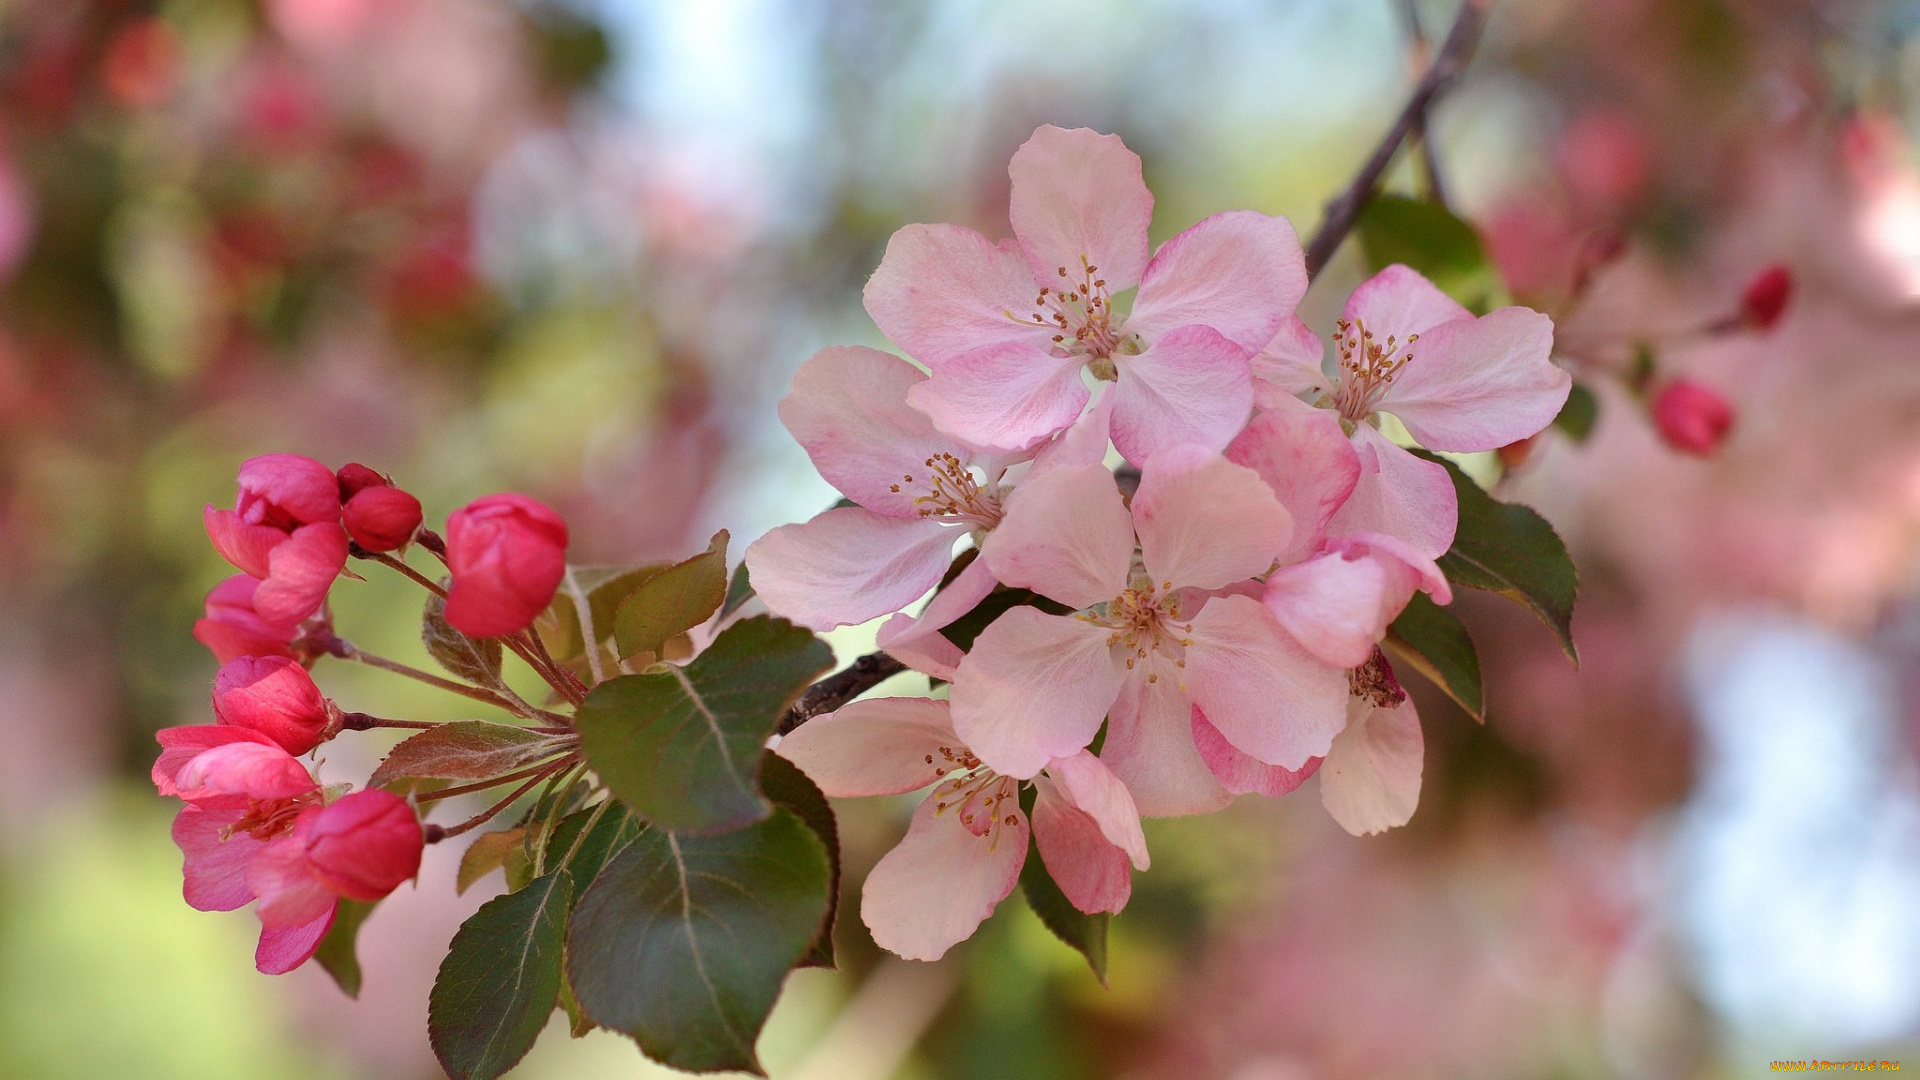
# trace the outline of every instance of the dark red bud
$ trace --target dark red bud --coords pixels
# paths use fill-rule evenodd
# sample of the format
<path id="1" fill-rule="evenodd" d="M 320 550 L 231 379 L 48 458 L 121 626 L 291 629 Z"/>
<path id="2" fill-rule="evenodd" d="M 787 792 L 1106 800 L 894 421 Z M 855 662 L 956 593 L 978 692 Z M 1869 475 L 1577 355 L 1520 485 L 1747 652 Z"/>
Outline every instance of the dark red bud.
<path id="1" fill-rule="evenodd" d="M 1712 456 L 1728 436 L 1734 421 L 1734 413 L 1730 404 L 1717 392 L 1691 380 L 1679 379 L 1667 385 L 1652 403 L 1652 414 L 1655 425 L 1663 440 L 1674 449 L 1698 456 Z"/>
<path id="2" fill-rule="evenodd" d="M 1761 331 L 1771 330 L 1783 315 L 1792 295 L 1793 283 L 1791 272 L 1783 265 L 1775 264 L 1765 269 L 1750 282 L 1743 293 L 1741 303 L 1741 320 L 1750 328 Z"/>
<path id="3" fill-rule="evenodd" d="M 364 465 L 357 463 L 350 463 L 338 469 L 337 478 L 340 501 L 344 504 L 360 491 L 372 487 L 391 487 L 391 479 Z"/>

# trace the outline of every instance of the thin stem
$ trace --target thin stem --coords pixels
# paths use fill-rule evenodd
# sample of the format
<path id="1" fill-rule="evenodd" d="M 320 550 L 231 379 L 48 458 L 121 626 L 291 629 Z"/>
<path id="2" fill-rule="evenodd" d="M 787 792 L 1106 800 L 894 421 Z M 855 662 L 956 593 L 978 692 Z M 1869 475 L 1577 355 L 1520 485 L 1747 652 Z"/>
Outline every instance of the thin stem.
<path id="1" fill-rule="evenodd" d="M 444 827 L 433 824 L 426 825 L 423 830 L 426 843 L 436 843 L 469 831 L 488 821 L 540 783 L 543 777 L 536 776 L 499 802 L 480 814 L 456 826 Z"/>
<path id="2" fill-rule="evenodd" d="M 578 681 L 568 677 L 556 667 L 543 662 L 525 638 L 517 634 L 498 639 L 532 668 L 545 682 L 570 703 L 577 706 L 584 700 L 584 692 L 578 688 Z"/>
<path id="3" fill-rule="evenodd" d="M 545 777 L 556 769 L 567 767 L 571 758 L 558 761 L 551 760 L 510 773 L 479 782 L 422 793 L 416 796 L 416 802 L 430 802 L 484 790 L 531 776 Z"/>
<path id="4" fill-rule="evenodd" d="M 581 630 L 581 635 L 593 680 L 596 685 L 606 680 L 599 652 L 597 627 L 594 622 L 590 602 L 577 584 L 573 570 L 570 564 L 566 569 L 566 588 L 573 599 Z"/>
<path id="5" fill-rule="evenodd" d="M 498 707 L 517 716 L 529 719 L 534 712 L 542 712 L 512 701 L 490 690 L 444 678 L 377 655 L 365 652 L 337 637 L 329 651 L 331 655 L 361 663 L 407 677 L 438 688 Z M 555 715 L 547 713 L 548 718 Z"/>
<path id="6" fill-rule="evenodd" d="M 1420 159 L 1429 196 L 1433 202 L 1445 206 L 1448 202 L 1431 133 L 1427 108 L 1422 107 L 1412 133 L 1420 152 Z M 1431 44 L 1421 24 L 1417 0 L 1401 0 L 1398 5 L 1403 22 L 1413 47 L 1413 61 L 1423 69 L 1428 62 L 1431 52 Z"/>
<path id="7" fill-rule="evenodd" d="M 411 729 L 424 730 L 442 726 L 442 722 L 403 720 L 378 717 L 362 712 L 350 712 L 342 715 L 342 727 L 347 730 L 368 730 L 378 728 Z"/>

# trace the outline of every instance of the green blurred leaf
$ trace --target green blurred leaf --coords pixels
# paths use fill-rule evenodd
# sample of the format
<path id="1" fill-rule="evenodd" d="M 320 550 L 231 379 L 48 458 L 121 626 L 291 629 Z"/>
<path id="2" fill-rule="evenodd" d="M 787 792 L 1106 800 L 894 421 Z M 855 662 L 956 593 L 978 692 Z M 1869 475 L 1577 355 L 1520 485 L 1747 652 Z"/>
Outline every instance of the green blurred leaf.
<path id="1" fill-rule="evenodd" d="M 832 650 L 806 630 L 781 619 L 763 616 L 741 621 L 721 633 L 707 650 L 685 667 L 666 665 L 642 674 L 615 678 L 593 688 L 575 719 L 586 759 L 609 789 L 646 819 L 664 828 L 685 831 L 713 831 L 737 828 L 762 819 L 769 811 L 756 786 L 762 748 L 788 706 L 814 679 L 832 667 Z"/>
<path id="2" fill-rule="evenodd" d="M 1485 254 L 1479 237 L 1474 228 L 1440 204 L 1399 195 L 1382 194 L 1374 196 L 1362 211 L 1354 230 L 1366 260 L 1375 272 L 1397 262 L 1412 267 L 1453 298 L 1476 313 L 1486 313 L 1500 297 L 1499 278 Z"/>
<path id="3" fill-rule="evenodd" d="M 364 902 L 342 898 L 338 903 L 334 920 L 314 955 L 315 959 L 349 998 L 357 998 L 362 982 L 362 973 L 357 957 L 357 934 L 361 925 L 377 906 L 377 902 Z"/>
<path id="4" fill-rule="evenodd" d="M 453 674 L 479 686 L 494 688 L 501 687 L 502 645 L 498 639 L 475 640 L 452 626 L 445 619 L 445 600 L 437 594 L 429 594 L 423 613 L 421 636 L 427 651 L 441 666 Z"/>
<path id="5" fill-rule="evenodd" d="M 1464 625 L 1451 612 L 1436 604 L 1423 593 L 1416 593 L 1389 628 L 1389 641 L 1403 657 L 1476 720 L 1484 722 L 1484 699 L 1479 662 L 1474 644 Z"/>
<path id="6" fill-rule="evenodd" d="M 1529 507 L 1496 501 L 1450 461 L 1428 452 L 1416 450 L 1417 455 L 1444 465 L 1454 483 L 1459 505 L 1458 527 L 1452 548 L 1437 561 L 1453 585 L 1496 592 L 1530 608 L 1553 632 L 1567 656 L 1577 663 L 1578 657 L 1570 629 L 1578 582 L 1577 571 L 1561 539 L 1548 522 Z"/>
<path id="7" fill-rule="evenodd" d="M 755 595 L 746 563 L 742 562 L 736 569 L 731 578 L 721 610 L 722 617 L 730 615 L 736 611 Z"/>
<path id="8" fill-rule="evenodd" d="M 729 536 L 724 528 L 714 535 L 707 551 L 666 568 L 637 586 L 617 604 L 612 630 L 621 657 L 630 657 L 644 652 L 659 655 L 664 642 L 705 622 L 722 604 L 728 592 L 726 553 Z"/>
<path id="9" fill-rule="evenodd" d="M 487 901 L 456 933 L 430 994 L 428 1032 L 431 1046 L 446 1072 L 456 1080 L 492 1080 L 514 1067 L 532 1046 L 557 1003 L 562 976 L 563 941 L 573 889 L 571 875 L 561 870 L 545 875 L 522 889 Z"/>
<path id="10" fill-rule="evenodd" d="M 1582 443 L 1588 438 L 1597 419 L 1598 405 L 1596 396 L 1585 386 L 1576 382 L 1571 386 L 1567 401 L 1552 423 L 1577 444 Z"/>
<path id="11" fill-rule="evenodd" d="M 510 725 L 478 721 L 456 721 L 426 729 L 396 745 L 369 780 L 369 786 L 382 787 L 403 779 L 420 778 L 478 781 L 500 776 L 540 763 L 564 752 L 564 737 L 545 734 Z"/>
<path id="12" fill-rule="evenodd" d="M 712 836 L 682 836 L 657 829 L 647 830 L 611 861 L 578 903 L 567 943 L 567 975 L 584 1013 L 596 1024 L 631 1035 L 650 1059 L 687 1071 L 741 1070 L 764 1075 L 753 1047 L 787 974 L 812 947 L 829 907 L 830 858 L 814 832 L 789 811 L 777 810 L 764 820 L 741 830 Z"/>
<path id="13" fill-rule="evenodd" d="M 1106 913 L 1087 914 L 1075 908 L 1051 877 L 1035 843 L 1030 838 L 1030 848 L 1020 875 L 1021 890 L 1031 908 L 1045 926 L 1063 942 L 1083 955 L 1101 985 L 1106 986 L 1108 958 L 1107 937 L 1110 915 Z"/>
<path id="14" fill-rule="evenodd" d="M 596 634 L 604 641 L 611 636 L 617 605 L 633 590 L 672 564 L 651 564 L 637 567 L 611 566 L 569 567 L 569 578 L 564 578 L 553 601 L 537 621 L 537 628 L 554 656 L 565 661 L 583 656 L 585 651 L 578 614 L 578 597 L 586 598 Z"/>
<path id="15" fill-rule="evenodd" d="M 828 855 L 831 869 L 827 913 L 812 945 L 800 963 L 802 967 L 837 968 L 833 935 L 836 922 L 842 869 L 836 818 L 826 797 L 798 767 L 771 751 L 764 751 L 760 780 L 761 791 L 773 804 L 793 812 L 821 841 Z"/>

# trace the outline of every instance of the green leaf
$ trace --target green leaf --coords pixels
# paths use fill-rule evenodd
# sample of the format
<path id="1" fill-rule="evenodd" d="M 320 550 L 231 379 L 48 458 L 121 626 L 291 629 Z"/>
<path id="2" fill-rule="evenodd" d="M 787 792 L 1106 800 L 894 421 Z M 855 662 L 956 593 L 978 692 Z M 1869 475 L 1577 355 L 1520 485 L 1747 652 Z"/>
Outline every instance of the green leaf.
<path id="1" fill-rule="evenodd" d="M 517 827 L 507 830 L 484 833 L 475 838 L 463 854 L 456 874 L 456 894 L 462 894 L 475 883 L 496 869 L 501 869 L 514 851 L 523 848 L 527 831 L 525 827 Z"/>
<path id="2" fill-rule="evenodd" d="M 1458 527 L 1452 548 L 1437 561 L 1452 584 L 1499 593 L 1529 608 L 1552 630 L 1568 657 L 1578 663 L 1577 651 L 1571 635 L 1571 620 L 1578 585 L 1577 571 L 1561 539 L 1547 521 L 1527 506 L 1500 502 L 1492 498 L 1452 462 L 1423 450 L 1413 453 L 1444 465 L 1453 481 L 1459 505 Z"/>
<path id="3" fill-rule="evenodd" d="M 1383 194 L 1374 196 L 1360 213 L 1355 232 L 1366 261 L 1376 271 L 1398 262 L 1413 268 L 1463 305 L 1482 314 L 1502 298 L 1498 276 L 1485 254 L 1477 231 L 1441 204 L 1399 195 Z"/>
<path id="4" fill-rule="evenodd" d="M 771 751 L 764 751 L 760 781 L 762 793 L 776 805 L 792 812 L 815 833 L 827 851 L 831 868 L 828 910 L 814 941 L 799 966 L 837 968 L 833 936 L 836 923 L 842 870 L 836 818 L 826 797 L 798 767 Z"/>
<path id="5" fill-rule="evenodd" d="M 707 551 L 665 569 L 633 589 L 617 606 L 612 629 L 620 656 L 629 657 L 645 652 L 658 654 L 665 641 L 705 622 L 724 603 L 728 590 L 726 566 L 727 530 L 716 532 Z"/>
<path id="6" fill-rule="evenodd" d="M 1597 419 L 1598 405 L 1596 396 L 1585 386 L 1577 382 L 1571 385 L 1568 398 L 1552 423 L 1577 444 L 1582 443 L 1588 438 Z"/>
<path id="7" fill-rule="evenodd" d="M 501 686 L 502 644 L 498 639 L 474 639 L 450 625 L 445 618 L 445 602 L 438 594 L 429 594 L 423 612 L 421 636 L 427 652 L 445 669 L 457 676 L 479 686 L 492 688 Z"/>
<path id="8" fill-rule="evenodd" d="M 743 561 L 736 569 L 731 578 L 721 610 L 721 616 L 731 615 L 756 595 L 750 579 L 747 566 Z"/>
<path id="9" fill-rule="evenodd" d="M 1451 698 L 1476 720 L 1484 722 L 1484 700 L 1479 660 L 1474 644 L 1464 625 L 1451 612 L 1435 604 L 1424 593 L 1416 593 L 1389 628 L 1389 642 L 1396 647 L 1398 653 Z"/>
<path id="10" fill-rule="evenodd" d="M 663 563 L 640 566 L 597 566 L 569 567 L 570 580 L 564 577 L 553 601 L 537 621 L 537 627 L 554 657 L 565 660 L 584 655 L 576 595 L 586 599 L 597 636 L 604 640 L 611 636 L 616 607 L 631 591 L 672 565 Z"/>
<path id="11" fill-rule="evenodd" d="M 641 674 L 612 679 L 594 688 L 577 712 L 576 722 L 585 758 L 609 790 L 649 821 L 669 830 L 706 832 L 738 828 L 764 818 L 769 810 L 755 786 L 762 748 L 788 706 L 817 677 L 832 667 L 832 651 L 806 630 L 781 619 L 765 616 L 740 621 L 720 634 L 706 651 L 685 667 L 665 665 Z"/>
<path id="12" fill-rule="evenodd" d="M 381 787 L 406 778 L 424 778 L 479 781 L 501 776 L 545 761 L 564 751 L 564 737 L 543 734 L 516 726 L 478 721 L 457 721 L 428 728 L 396 745 L 369 780 L 369 786 Z"/>
<path id="13" fill-rule="evenodd" d="M 576 882 L 589 883 L 596 879 L 606 863 L 636 837 L 646 826 L 621 804 L 612 801 L 595 821 L 596 808 L 588 808 L 569 815 L 560 822 L 547 843 L 545 856 L 548 869 L 561 869 L 561 860 Z M 575 840 L 591 820 L 593 826 L 575 848 Z"/>
<path id="14" fill-rule="evenodd" d="M 377 905 L 377 901 L 365 902 L 342 898 L 338 903 L 333 923 L 319 945 L 314 958 L 349 998 L 357 998 L 362 982 L 362 973 L 357 957 L 356 943 L 358 930 Z"/>
<path id="15" fill-rule="evenodd" d="M 448 1075 L 456 1080 L 491 1080 L 512 1068 L 530 1049 L 556 1005 L 561 984 L 563 943 L 573 889 L 571 876 L 562 869 L 543 876 L 519 891 L 488 900 L 456 933 L 430 994 L 428 1031 L 431 1046 Z"/>
<path id="16" fill-rule="evenodd" d="M 568 938 L 567 974 L 583 1012 L 596 1024 L 631 1035 L 649 1058 L 675 1068 L 691 1071 L 743 1070 L 763 1075 L 753 1046 L 787 974 L 812 946 L 828 908 L 831 871 L 828 855 L 815 834 L 792 813 L 780 809 L 751 827 L 713 836 L 681 836 L 658 829 L 648 829 L 613 859 L 577 904 Z"/>
<path id="17" fill-rule="evenodd" d="M 1020 886 L 1028 904 L 1044 925 L 1063 942 L 1083 955 L 1101 985 L 1106 986 L 1108 961 L 1107 936 L 1110 915 L 1104 912 L 1089 914 L 1075 908 L 1051 877 L 1035 843 L 1030 838 L 1030 848 L 1020 875 Z"/>

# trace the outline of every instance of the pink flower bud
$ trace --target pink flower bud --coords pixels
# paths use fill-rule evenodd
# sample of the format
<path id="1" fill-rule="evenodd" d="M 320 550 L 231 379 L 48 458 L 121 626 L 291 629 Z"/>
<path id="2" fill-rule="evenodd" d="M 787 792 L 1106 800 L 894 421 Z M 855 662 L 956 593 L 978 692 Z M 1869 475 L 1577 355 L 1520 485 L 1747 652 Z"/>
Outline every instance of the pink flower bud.
<path id="1" fill-rule="evenodd" d="M 1669 384 L 1659 393 L 1652 406 L 1653 421 L 1663 440 L 1674 449 L 1700 456 L 1711 456 L 1727 437 L 1734 420 L 1733 409 L 1718 392 L 1691 380 L 1679 379 Z"/>
<path id="2" fill-rule="evenodd" d="M 333 471 L 314 459 L 292 454 L 271 454 L 251 458 L 242 464 L 238 475 L 240 491 L 234 508 L 244 523 L 252 525 L 271 525 L 288 533 L 301 524 L 337 521 L 340 507 L 339 487 Z"/>
<path id="3" fill-rule="evenodd" d="M 1765 269 L 1750 282 L 1743 293 L 1741 301 L 1741 321 L 1749 328 L 1765 332 L 1772 329 L 1782 316 L 1794 290 L 1791 272 L 1783 265 L 1775 264 Z"/>
<path id="4" fill-rule="evenodd" d="M 324 808 L 308 823 L 302 822 L 309 863 L 315 875 L 342 896 L 359 901 L 379 900 L 418 872 L 423 848 L 423 832 L 416 815 L 403 799 L 380 789 L 367 789 L 350 794 Z"/>
<path id="5" fill-rule="evenodd" d="M 450 516 L 446 541 L 451 581 L 446 607 L 446 620 L 463 632 L 475 638 L 502 636 L 525 629 L 550 602 L 564 573 L 568 530 L 563 520 L 546 505 L 520 494 L 497 494 L 477 500 Z"/>
<path id="6" fill-rule="evenodd" d="M 290 658 L 277 656 L 243 656 L 227 662 L 216 677 L 212 694 L 214 712 L 219 723 L 265 734 L 290 754 L 305 754 L 327 738 L 332 721 L 329 703 L 303 667 Z"/>
<path id="7" fill-rule="evenodd" d="M 422 521 L 422 508 L 418 500 L 410 494 L 392 486 L 365 487 L 352 496 L 343 508 L 344 523 L 350 537 L 365 550 L 378 553 L 396 550 L 410 542 Z"/>
<path id="8" fill-rule="evenodd" d="M 194 637 L 209 648 L 222 663 L 244 656 L 292 656 L 290 644 L 299 632 L 295 627 L 269 623 L 259 615 L 253 603 L 260 581 L 245 574 L 236 574 L 217 585 L 208 595 L 205 602 L 206 617 L 196 621 L 193 631 Z"/>

